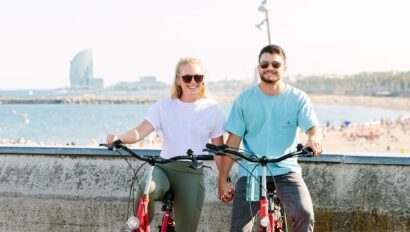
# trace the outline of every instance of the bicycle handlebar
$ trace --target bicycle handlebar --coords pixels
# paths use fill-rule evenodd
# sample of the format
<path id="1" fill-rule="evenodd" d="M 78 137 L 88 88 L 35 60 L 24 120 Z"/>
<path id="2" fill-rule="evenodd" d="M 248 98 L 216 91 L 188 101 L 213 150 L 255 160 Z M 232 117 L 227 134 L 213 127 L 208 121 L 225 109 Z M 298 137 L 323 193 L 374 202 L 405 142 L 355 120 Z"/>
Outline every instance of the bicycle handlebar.
<path id="1" fill-rule="evenodd" d="M 289 153 L 277 158 L 270 159 L 265 156 L 259 157 L 252 153 L 245 150 L 244 149 L 244 153 L 249 155 L 250 156 L 245 155 L 242 153 L 237 151 L 238 149 L 224 145 L 219 145 L 209 144 L 210 143 L 206 144 L 207 149 L 204 149 L 204 151 L 207 151 L 216 155 L 226 155 L 226 153 L 231 154 L 246 160 L 250 162 L 267 164 L 268 163 L 276 163 L 295 156 L 311 157 L 315 156 L 313 154 L 313 150 L 309 147 L 304 148 L 302 144 L 298 144 L 297 147 L 297 151 Z"/>
<path id="2" fill-rule="evenodd" d="M 159 164 L 163 164 L 172 162 L 185 159 L 185 160 L 189 160 L 193 163 L 189 166 L 195 169 L 199 168 L 202 165 L 200 165 L 195 161 L 200 160 L 213 160 L 214 156 L 212 155 L 194 155 L 192 150 L 188 148 L 187 155 L 188 156 L 176 156 L 168 159 L 160 157 L 161 156 L 142 156 L 136 153 L 125 145 L 121 140 L 117 140 L 115 141 L 114 141 L 112 147 L 107 144 L 100 144 L 100 146 L 102 146 L 106 147 L 110 150 L 119 149 L 121 149 L 125 151 L 139 160 L 148 162 L 151 165 Z"/>

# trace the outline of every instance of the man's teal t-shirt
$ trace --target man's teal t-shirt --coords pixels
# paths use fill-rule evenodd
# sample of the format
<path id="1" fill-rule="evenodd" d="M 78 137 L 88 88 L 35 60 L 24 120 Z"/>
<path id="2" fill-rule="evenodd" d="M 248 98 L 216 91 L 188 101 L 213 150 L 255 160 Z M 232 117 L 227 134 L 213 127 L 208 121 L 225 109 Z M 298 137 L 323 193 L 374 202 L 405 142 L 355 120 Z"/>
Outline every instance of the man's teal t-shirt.
<path id="1" fill-rule="evenodd" d="M 295 151 L 298 141 L 298 128 L 301 128 L 305 132 L 314 126 L 319 126 L 318 120 L 313 108 L 310 100 L 305 92 L 291 86 L 287 85 L 281 94 L 274 96 L 269 96 L 262 92 L 258 84 L 244 92 L 235 100 L 228 118 L 226 126 L 227 131 L 243 138 L 244 149 L 260 157 L 265 155 L 269 158 L 276 158 L 288 153 Z M 292 172 L 301 173 L 301 169 L 297 162 L 297 158 L 290 158 L 279 163 L 268 165 L 267 176 L 273 176 L 280 175 Z M 254 170 L 255 164 L 242 160 L 241 163 L 245 167 L 255 175 L 260 175 L 260 166 Z M 241 166 L 239 168 L 239 176 L 247 176 L 248 172 Z"/>

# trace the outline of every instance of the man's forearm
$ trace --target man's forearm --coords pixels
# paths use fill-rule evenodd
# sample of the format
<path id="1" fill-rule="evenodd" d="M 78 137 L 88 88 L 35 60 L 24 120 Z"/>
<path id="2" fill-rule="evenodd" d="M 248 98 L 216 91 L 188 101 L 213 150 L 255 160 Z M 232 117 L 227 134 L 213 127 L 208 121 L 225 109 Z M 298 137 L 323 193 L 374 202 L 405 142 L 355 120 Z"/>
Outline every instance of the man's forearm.
<path id="1" fill-rule="evenodd" d="M 321 127 L 315 126 L 311 128 L 307 131 L 308 140 L 322 140 L 323 136 L 320 128 Z"/>

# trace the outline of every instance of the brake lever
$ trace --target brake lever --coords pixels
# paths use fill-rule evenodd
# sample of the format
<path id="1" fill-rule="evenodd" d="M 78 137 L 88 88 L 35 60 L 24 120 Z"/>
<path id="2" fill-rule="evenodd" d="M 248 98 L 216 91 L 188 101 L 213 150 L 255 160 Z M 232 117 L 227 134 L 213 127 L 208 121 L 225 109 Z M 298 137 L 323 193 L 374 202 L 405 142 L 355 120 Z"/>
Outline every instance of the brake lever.
<path id="1" fill-rule="evenodd" d="M 100 147 L 106 147 L 108 150 L 113 151 L 114 150 L 114 146 L 112 144 L 111 146 L 107 144 L 99 144 Z"/>

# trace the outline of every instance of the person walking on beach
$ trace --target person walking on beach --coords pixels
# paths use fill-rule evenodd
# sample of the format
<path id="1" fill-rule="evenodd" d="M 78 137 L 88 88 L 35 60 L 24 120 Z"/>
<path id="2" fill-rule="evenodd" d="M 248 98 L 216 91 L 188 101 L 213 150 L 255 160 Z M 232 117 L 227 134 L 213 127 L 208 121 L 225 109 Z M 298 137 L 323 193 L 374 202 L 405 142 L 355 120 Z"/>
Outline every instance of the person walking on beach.
<path id="1" fill-rule="evenodd" d="M 261 82 L 240 94 L 235 100 L 226 124 L 226 130 L 229 134 L 226 144 L 231 147 L 239 148 L 242 138 L 245 149 L 257 155 L 265 155 L 269 158 L 275 158 L 296 150 L 296 146 L 298 142 L 297 132 L 299 127 L 307 133 L 308 140 L 304 147 L 311 147 L 316 155 L 320 155 L 322 151 L 322 136 L 318 121 L 310 100 L 304 92 L 284 83 L 282 79 L 287 69 L 285 53 L 282 48 L 276 45 L 268 45 L 260 51 L 258 68 Z M 272 182 L 274 178 L 279 198 L 284 205 L 286 212 L 293 221 L 293 232 L 299 232 L 313 231 L 314 221 L 313 207 L 310 194 L 301 175 L 301 168 L 298 164 L 296 158 L 291 158 L 276 164 L 269 164 L 267 180 Z M 246 172 L 243 167 L 239 167 L 239 178 L 236 184 L 234 193 L 227 180 L 233 161 L 230 157 L 223 157 L 218 179 L 218 188 L 219 198 L 224 202 L 233 201 L 231 220 L 231 231 L 251 231 L 253 225 L 252 220 L 259 210 L 259 202 L 246 202 Z M 245 168 L 252 169 L 251 164 L 244 161 L 240 161 Z"/>
<path id="2" fill-rule="evenodd" d="M 217 103 L 207 98 L 204 68 L 200 60 L 195 58 L 182 58 L 177 65 L 172 88 L 171 98 L 163 99 L 153 104 L 144 120 L 135 128 L 124 134 L 119 135 L 109 134 L 106 139 L 108 144 L 112 144 L 115 140 L 119 139 L 126 144 L 135 143 L 154 131 L 161 131 L 163 136 L 163 143 L 160 157 L 167 158 L 186 154 L 188 149 L 192 149 L 195 154 L 200 154 L 210 140 L 213 144 L 219 145 L 223 143 L 225 118 Z M 149 198 L 155 201 L 161 201 L 167 191 L 171 189 L 175 195 L 175 219 L 177 232 L 191 232 L 196 231 L 198 225 L 205 194 L 203 168 L 195 170 L 180 163 L 171 162 L 167 164 L 160 164 L 155 167 L 150 188 Z M 150 200 L 149 207 L 149 217 L 151 222 L 154 215 L 154 203 Z M 220 157 L 215 157 L 218 168 Z M 142 187 L 146 183 L 141 183 Z M 136 199 L 141 198 L 137 195 Z"/>

